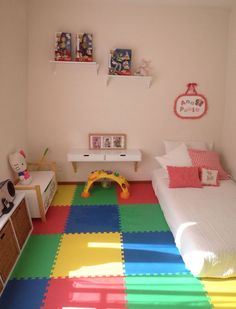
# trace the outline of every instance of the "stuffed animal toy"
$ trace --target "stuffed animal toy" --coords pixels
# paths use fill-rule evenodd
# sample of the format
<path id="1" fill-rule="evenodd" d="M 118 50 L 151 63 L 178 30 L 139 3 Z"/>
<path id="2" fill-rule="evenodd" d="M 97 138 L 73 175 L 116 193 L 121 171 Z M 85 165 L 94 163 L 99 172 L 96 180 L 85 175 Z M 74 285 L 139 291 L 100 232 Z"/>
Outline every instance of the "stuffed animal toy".
<path id="1" fill-rule="evenodd" d="M 135 75 L 144 76 L 148 76 L 150 73 L 150 61 L 148 61 L 144 59 L 142 59 L 141 63 L 138 68 L 136 72 L 135 71 Z"/>
<path id="2" fill-rule="evenodd" d="M 27 166 L 25 158 L 25 154 L 22 150 L 20 151 L 19 151 L 9 155 L 9 161 L 13 171 L 17 173 L 21 184 L 25 185 L 29 184 L 32 180 L 32 179 L 27 169 Z"/>

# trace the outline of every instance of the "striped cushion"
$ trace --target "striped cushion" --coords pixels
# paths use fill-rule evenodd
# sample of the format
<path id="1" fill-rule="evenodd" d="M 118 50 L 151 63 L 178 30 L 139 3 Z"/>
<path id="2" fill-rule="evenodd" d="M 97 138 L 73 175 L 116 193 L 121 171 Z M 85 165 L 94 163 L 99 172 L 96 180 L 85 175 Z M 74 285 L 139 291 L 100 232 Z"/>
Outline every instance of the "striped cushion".
<path id="1" fill-rule="evenodd" d="M 225 180 L 230 179 L 230 178 L 227 172 L 225 171 L 221 165 L 218 152 L 212 151 L 208 151 L 200 150 L 188 149 L 192 162 L 193 166 L 196 166 L 202 168 L 206 167 L 207 168 L 215 170 L 218 170 L 219 174 L 219 179 L 221 180 Z"/>

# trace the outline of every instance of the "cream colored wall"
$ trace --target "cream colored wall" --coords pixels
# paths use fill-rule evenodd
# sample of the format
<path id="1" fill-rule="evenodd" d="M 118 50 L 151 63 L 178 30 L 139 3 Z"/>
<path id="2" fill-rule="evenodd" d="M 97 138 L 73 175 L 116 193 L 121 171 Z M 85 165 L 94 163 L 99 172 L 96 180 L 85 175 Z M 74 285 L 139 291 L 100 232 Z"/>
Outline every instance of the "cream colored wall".
<path id="1" fill-rule="evenodd" d="M 0 0 L 0 21 L 1 37 L 0 60 L 0 112 L 1 116 L 0 127 L 0 139 L 1 143 L 0 154 L 0 181 L 12 176 L 7 157 L 9 153 L 14 151 L 19 148 L 24 148 L 27 152 L 26 143 L 26 91 L 27 59 L 27 52 L 28 48 L 27 43 L 27 4 L 25 0 Z"/>
<path id="2" fill-rule="evenodd" d="M 227 11 L 220 9 L 212 9 L 156 6 L 153 2 L 134 2 L 130 0 L 123 1 L 107 0 L 31 0 L 29 7 L 29 72 L 28 95 L 28 140 L 32 157 L 38 159 L 46 146 L 50 148 L 49 158 L 57 161 L 59 168 L 59 179 L 67 181 L 86 179 L 88 172 L 96 168 L 110 168 L 117 169 L 129 179 L 143 180 L 150 179 L 151 172 L 157 165 L 153 156 L 163 153 L 162 139 L 175 139 L 214 140 L 218 146 L 221 132 L 222 114 L 224 110 L 225 75 L 228 15 Z M 134 173 L 132 164 L 80 164 L 79 174 L 74 174 L 70 165 L 66 160 L 66 153 L 72 147 L 86 148 L 88 144 L 88 132 L 123 132 L 128 134 L 128 148 L 140 148 L 143 152 L 143 161 L 137 173 Z M 97 77 L 91 68 L 82 68 L 75 65 L 60 65 L 54 75 L 53 66 L 48 61 L 53 58 L 54 35 L 55 31 L 81 32 L 86 31 L 94 34 L 95 57 L 101 68 Z M 143 57 L 152 61 L 154 80 L 152 87 L 148 89 L 142 82 L 130 80 L 112 81 L 107 88 L 105 78 L 109 50 L 117 47 L 133 49 L 133 60 L 136 65 Z M 187 82 L 198 82 L 199 92 L 204 94 L 209 102 L 209 111 L 206 116 L 199 120 L 180 120 L 173 113 L 174 98 L 185 91 Z"/>
<path id="3" fill-rule="evenodd" d="M 236 7 L 231 13 L 230 17 L 229 30 L 228 60 L 227 66 L 227 70 L 226 99 L 226 103 L 224 119 L 224 123 L 222 133 L 222 148 L 224 152 L 224 156 L 225 162 L 234 179 L 236 179 L 236 141 L 235 137 L 236 127 L 236 89 L 235 85 L 236 79 Z"/>

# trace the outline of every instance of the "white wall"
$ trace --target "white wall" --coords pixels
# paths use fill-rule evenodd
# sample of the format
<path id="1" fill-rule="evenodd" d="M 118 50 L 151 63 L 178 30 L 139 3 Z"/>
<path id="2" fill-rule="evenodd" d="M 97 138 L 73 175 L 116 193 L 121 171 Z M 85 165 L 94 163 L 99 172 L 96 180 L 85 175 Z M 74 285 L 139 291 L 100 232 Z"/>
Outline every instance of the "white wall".
<path id="1" fill-rule="evenodd" d="M 226 103 L 224 119 L 224 123 L 222 133 L 222 148 L 224 151 L 224 158 L 229 171 L 230 171 L 235 180 L 236 178 L 236 140 L 235 136 L 236 130 L 236 88 L 235 84 L 236 80 L 236 7 L 231 13 L 230 17 L 229 30 L 228 58 L 227 69 L 227 74 L 226 97 Z"/>
<path id="2" fill-rule="evenodd" d="M 0 124 L 0 139 L 1 143 L 0 152 L 0 181 L 13 176 L 7 160 L 8 154 L 19 148 L 27 151 L 26 146 L 26 87 L 27 82 L 26 78 L 27 74 L 27 52 L 28 48 L 27 43 L 27 4 L 25 0 L 0 0 L 0 21 L 1 37 L 0 60 L 0 113 L 1 117 Z"/>
<path id="3" fill-rule="evenodd" d="M 138 2 L 135 6 L 133 1 L 99 0 L 31 0 L 29 6 L 29 72 L 28 95 L 28 140 L 32 157 L 38 159 L 46 146 L 50 148 L 49 158 L 57 161 L 59 168 L 59 179 L 67 181 L 86 179 L 88 172 L 96 168 L 116 168 L 129 179 L 150 179 L 151 170 L 158 165 L 154 159 L 154 155 L 163 153 L 162 139 L 175 139 L 214 140 L 218 146 L 221 133 L 222 115 L 224 110 L 225 72 L 227 50 L 228 12 L 222 9 L 216 9 L 156 6 L 153 2 Z M 66 160 L 66 153 L 72 147 L 86 148 L 88 144 L 88 136 L 89 132 L 111 132 L 128 133 L 128 148 L 139 148 L 143 150 L 144 158 L 137 173 L 134 173 L 132 164 L 117 164 L 113 166 L 101 164 L 80 164 L 79 174 L 74 174 L 70 165 Z M 54 35 L 55 31 L 82 32 L 93 32 L 96 61 L 102 66 L 97 77 L 91 69 L 70 65 L 59 66 L 55 76 L 49 60 L 53 58 Z M 109 49 L 121 47 L 133 49 L 133 61 L 137 64 L 142 57 L 152 60 L 154 80 L 152 87 L 148 90 L 142 82 L 128 81 L 114 81 L 106 88 L 105 77 Z M 198 82 L 200 92 L 208 98 L 209 108 L 208 114 L 199 120 L 181 120 L 173 114 L 173 105 L 175 97 L 185 91 L 187 82 Z"/>

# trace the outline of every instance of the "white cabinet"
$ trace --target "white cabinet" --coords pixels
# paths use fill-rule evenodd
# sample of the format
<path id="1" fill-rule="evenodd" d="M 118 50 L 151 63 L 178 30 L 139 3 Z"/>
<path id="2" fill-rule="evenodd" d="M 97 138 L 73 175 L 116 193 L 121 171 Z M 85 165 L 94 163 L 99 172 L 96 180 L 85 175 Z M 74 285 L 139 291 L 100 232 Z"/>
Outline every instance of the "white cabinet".
<path id="1" fill-rule="evenodd" d="M 32 230 L 32 224 L 31 220 L 25 200 L 23 193 L 16 193 L 16 196 L 14 200 L 14 206 L 12 210 L 7 214 L 3 215 L 0 219 L 0 295 L 4 288 L 11 273 L 23 249 Z"/>
<path id="2" fill-rule="evenodd" d="M 123 161 L 132 162 L 137 162 L 141 161 L 141 151 L 139 150 L 135 150 L 118 150 L 112 151 L 114 150 L 107 151 L 105 156 L 105 160 L 111 162 L 125 162 Z"/>
<path id="3" fill-rule="evenodd" d="M 32 182 L 28 185 L 23 185 L 19 184 L 19 183 L 15 186 L 16 190 L 20 190 L 25 193 L 27 203 L 32 218 L 40 218 L 44 221 L 46 221 L 46 213 L 56 192 L 57 188 L 57 184 L 54 171 L 31 171 L 30 173 L 32 177 Z"/>
<path id="4" fill-rule="evenodd" d="M 67 160 L 71 162 L 79 162 L 86 161 L 84 162 L 95 161 L 93 162 L 100 161 L 104 161 L 106 152 L 102 150 L 98 150 L 80 149 L 75 149 L 77 148 L 70 150 L 67 155 Z"/>
<path id="5" fill-rule="evenodd" d="M 72 163 L 75 172 L 77 172 L 77 163 L 80 162 L 92 162 L 90 161 L 97 162 L 134 162 L 134 168 L 136 172 L 137 170 L 138 164 L 142 159 L 142 154 L 140 150 L 138 149 L 115 150 L 98 150 L 80 149 L 74 148 L 67 153 L 67 160 Z"/>

